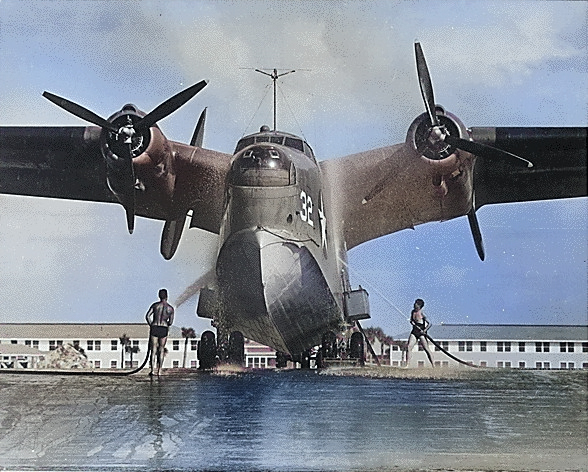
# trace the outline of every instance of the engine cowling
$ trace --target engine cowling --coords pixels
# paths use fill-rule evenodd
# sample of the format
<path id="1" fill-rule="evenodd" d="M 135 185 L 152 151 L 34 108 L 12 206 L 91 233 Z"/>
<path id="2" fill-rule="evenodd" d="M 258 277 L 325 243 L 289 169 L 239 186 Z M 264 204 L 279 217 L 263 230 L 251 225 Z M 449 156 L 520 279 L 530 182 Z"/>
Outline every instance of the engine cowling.
<path id="1" fill-rule="evenodd" d="M 459 166 L 459 150 L 443 141 L 438 139 L 431 135 L 434 131 L 432 129 L 430 119 L 427 113 L 423 113 L 416 118 L 410 126 L 407 133 L 406 142 L 427 164 L 433 166 L 435 171 L 440 175 L 450 174 L 456 170 Z M 468 140 L 468 134 L 465 125 L 454 115 L 445 111 L 442 107 L 436 105 L 435 110 L 441 128 L 450 135 Z"/>
<path id="2" fill-rule="evenodd" d="M 141 129 L 130 136 L 126 136 L 122 133 L 114 133 L 108 130 L 103 130 L 101 138 L 101 150 L 107 166 L 107 177 L 109 188 L 124 206 L 128 200 L 134 197 L 136 191 L 142 192 L 146 191 L 156 192 L 164 206 L 171 205 L 175 181 L 175 175 L 173 171 L 172 154 L 169 143 L 158 127 L 154 125 L 149 128 Z M 118 128 L 132 127 L 142 119 L 146 114 L 133 105 L 129 104 L 107 119 Z M 129 162 L 129 156 L 132 156 L 132 167 Z"/>

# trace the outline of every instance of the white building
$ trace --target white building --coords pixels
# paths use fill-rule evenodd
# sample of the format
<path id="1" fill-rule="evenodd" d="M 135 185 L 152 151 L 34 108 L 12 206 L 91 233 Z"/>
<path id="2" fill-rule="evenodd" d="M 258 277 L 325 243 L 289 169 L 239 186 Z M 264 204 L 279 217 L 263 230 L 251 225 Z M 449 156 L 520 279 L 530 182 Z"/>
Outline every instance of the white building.
<path id="1" fill-rule="evenodd" d="M 432 326 L 428 332 L 429 336 L 454 356 L 466 362 L 485 367 L 535 369 L 588 369 L 588 325 L 458 325 L 442 324 Z M 436 366 L 452 366 L 461 365 L 447 356 L 435 346 L 429 343 Z M 425 352 L 420 346 L 412 352 L 411 367 L 423 367 L 429 365 Z M 400 366 L 402 359 L 402 349 L 398 346 L 392 346 L 390 353 L 391 366 Z M 396 339 L 408 339 L 409 332 L 397 335 Z"/>
<path id="2" fill-rule="evenodd" d="M 114 369 L 138 367 L 145 357 L 148 349 L 149 326 L 144 323 L 109 323 L 105 324 L 75 323 L 0 323 L 0 353 L 5 345 L 22 345 L 45 353 L 55 350 L 57 346 L 69 344 L 77 348 L 86 355 L 94 369 Z M 171 326 L 166 346 L 168 351 L 164 360 L 164 368 L 182 367 L 183 363 L 185 340 L 181 335 L 180 327 Z M 197 339 L 189 339 L 186 351 L 186 367 L 197 367 Z M 129 348 L 138 348 L 137 352 L 131 353 L 126 351 L 119 338 L 124 336 L 129 337 Z"/>
<path id="3" fill-rule="evenodd" d="M 136 368 L 144 361 L 148 348 L 149 326 L 143 323 L 0 323 L 0 361 L 0 368 L 33 368 L 37 366 L 39 358 L 54 350 L 59 346 L 68 344 L 83 352 L 94 369 L 105 369 Z M 172 326 L 169 331 L 163 368 L 198 368 L 197 350 L 200 337 L 183 339 L 180 327 Z M 274 368 L 276 354 L 274 350 L 255 342 L 245 339 L 245 366 L 252 368 Z M 127 352 L 120 340 L 124 336 L 129 338 L 129 347 L 139 349 L 136 353 Z"/>

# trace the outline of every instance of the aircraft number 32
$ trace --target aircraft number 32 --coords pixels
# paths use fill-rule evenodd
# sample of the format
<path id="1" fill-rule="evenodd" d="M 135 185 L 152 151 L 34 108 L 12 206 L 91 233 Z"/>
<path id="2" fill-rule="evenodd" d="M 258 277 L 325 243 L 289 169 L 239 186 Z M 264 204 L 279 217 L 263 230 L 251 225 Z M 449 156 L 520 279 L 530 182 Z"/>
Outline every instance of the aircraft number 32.
<path id="1" fill-rule="evenodd" d="M 307 222 L 310 226 L 314 227 L 314 223 L 312 219 L 313 203 L 312 198 L 308 195 L 307 195 L 305 191 L 301 191 L 300 198 L 302 205 L 300 213 L 301 220 Z"/>

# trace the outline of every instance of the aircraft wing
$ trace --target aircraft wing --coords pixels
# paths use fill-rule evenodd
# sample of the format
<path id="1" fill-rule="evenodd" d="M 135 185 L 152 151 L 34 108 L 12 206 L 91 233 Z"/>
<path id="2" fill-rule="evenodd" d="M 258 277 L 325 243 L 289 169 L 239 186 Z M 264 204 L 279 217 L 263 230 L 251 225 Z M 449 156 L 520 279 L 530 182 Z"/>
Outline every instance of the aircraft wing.
<path id="1" fill-rule="evenodd" d="M 543 200 L 587 196 L 587 128 L 525 128 L 503 127 L 501 128 L 471 128 L 471 134 L 474 141 L 493 146 L 523 157 L 533 163 L 533 168 L 514 167 L 504 160 L 491 161 L 482 159 L 477 160 L 474 170 L 475 208 L 478 208 L 486 204 Z"/>
<path id="2" fill-rule="evenodd" d="M 0 193 L 99 202 L 118 203 L 117 199 L 108 186 L 106 166 L 101 150 L 101 128 L 92 126 L 84 127 L 0 127 Z M 172 192 L 174 204 L 178 204 L 181 210 L 193 210 L 191 226 L 218 233 L 222 216 L 222 207 L 225 177 L 230 165 L 230 155 L 167 140 L 170 159 L 168 172 L 173 172 L 174 176 Z M 149 188 L 136 191 L 136 215 L 164 220 L 170 219 L 170 204 L 163 202 L 159 192 Z M 149 182 L 149 172 L 160 173 L 162 168 L 136 165 L 137 177 Z"/>
<path id="3" fill-rule="evenodd" d="M 507 159 L 479 158 L 459 150 L 460 162 L 452 174 L 443 177 L 443 186 L 436 185 L 439 173 L 434 167 L 434 163 L 422 158 L 406 143 L 321 162 L 321 167 L 330 191 L 330 204 L 335 207 L 336 220 L 342 222 L 345 240 L 348 249 L 375 238 L 430 221 L 441 221 L 468 214 L 474 205 L 478 208 L 485 204 L 528 201 L 586 196 L 586 128 L 473 128 L 471 132 L 472 139 L 477 142 L 506 150 L 529 160 L 535 165 L 531 168 L 515 165 Z M 387 183 L 376 195 L 366 203 L 365 198 L 380 181 Z"/>

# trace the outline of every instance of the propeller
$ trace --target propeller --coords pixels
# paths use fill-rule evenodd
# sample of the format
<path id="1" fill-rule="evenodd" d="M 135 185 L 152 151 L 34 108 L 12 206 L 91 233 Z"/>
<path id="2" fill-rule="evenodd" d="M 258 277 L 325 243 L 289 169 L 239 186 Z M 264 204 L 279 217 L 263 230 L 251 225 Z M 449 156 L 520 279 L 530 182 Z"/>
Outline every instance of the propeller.
<path id="1" fill-rule="evenodd" d="M 428 118 L 429 124 L 425 131 L 424 149 L 419 149 L 419 153 L 428 149 L 436 154 L 446 156 L 451 154 L 450 148 L 458 149 L 486 159 L 507 159 L 524 164 L 529 168 L 534 166 L 531 162 L 521 157 L 501 149 L 464 139 L 450 134 L 445 125 L 441 123 L 437 114 L 432 83 L 423 51 L 420 42 L 415 42 L 415 58 L 420 89 Z M 472 203 L 472 207 L 467 214 L 470 227 L 479 257 L 483 261 L 485 256 L 481 232 L 475 211 L 475 205 Z M 371 200 L 386 187 L 388 180 L 392 178 L 395 172 L 389 172 L 375 185 L 362 202 L 364 204 Z"/>
<path id="2" fill-rule="evenodd" d="M 531 162 L 521 157 L 500 149 L 474 142 L 450 135 L 444 127 L 440 126 L 435 111 L 435 102 L 432 84 L 425 58 L 421 45 L 417 42 L 415 45 L 415 53 L 417 69 L 421 92 L 430 121 L 431 127 L 429 131 L 429 140 L 434 143 L 441 141 L 446 143 L 453 147 L 475 155 L 482 158 L 500 158 L 515 159 L 523 163 L 529 168 L 534 167 Z M 469 224 L 472 234 L 477 252 L 481 260 L 484 260 L 485 254 L 481 232 L 474 203 L 467 215 Z"/>
<path id="3" fill-rule="evenodd" d="M 106 120 L 88 109 L 66 99 L 45 91 L 43 96 L 61 108 L 82 119 L 100 127 L 110 133 L 109 138 L 119 143 L 117 154 L 115 154 L 115 162 L 110 163 L 116 172 L 108 176 L 108 185 L 125 209 L 128 231 L 132 234 L 134 227 L 135 205 L 135 176 L 133 162 L 133 158 L 140 154 L 139 150 L 134 149 L 134 138 L 150 128 L 185 104 L 206 86 L 208 82 L 203 80 L 178 93 L 162 103 L 149 113 L 142 117 L 130 113 L 126 115 L 126 123 L 114 123 L 121 118 L 117 117 L 112 121 Z M 123 111 L 128 108 L 124 106 Z"/>

